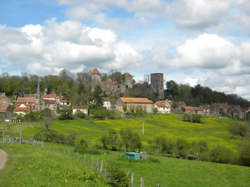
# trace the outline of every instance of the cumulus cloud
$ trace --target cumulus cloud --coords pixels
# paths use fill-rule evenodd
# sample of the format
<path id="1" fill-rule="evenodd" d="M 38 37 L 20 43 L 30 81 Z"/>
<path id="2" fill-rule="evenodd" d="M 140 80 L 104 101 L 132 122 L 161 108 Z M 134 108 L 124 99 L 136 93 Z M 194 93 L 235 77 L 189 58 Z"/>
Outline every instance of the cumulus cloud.
<path id="1" fill-rule="evenodd" d="M 128 64 L 141 61 L 144 58 L 127 42 L 118 40 L 116 34 L 110 30 L 92 27 L 88 27 L 76 21 L 66 21 L 58 24 L 55 20 L 50 20 L 44 25 L 26 25 L 20 28 L 12 28 L 4 26 L 0 26 L 0 33 L 3 39 L 0 40 L 0 50 L 1 62 L 7 62 L 9 67 L 11 67 L 17 71 L 27 71 L 30 73 L 37 73 L 41 74 L 56 73 L 62 69 L 77 70 L 86 66 L 91 67 L 111 68 L 112 66 L 118 69 L 122 68 Z"/>
<path id="2" fill-rule="evenodd" d="M 201 34 L 196 38 L 187 40 L 185 43 L 177 47 L 176 52 L 176 56 L 170 61 L 170 66 L 182 68 L 195 68 L 193 67 L 212 69 L 218 69 L 226 67 L 230 64 L 234 63 L 234 62 L 238 57 L 238 49 L 232 43 L 225 39 L 217 35 L 213 34 Z"/>

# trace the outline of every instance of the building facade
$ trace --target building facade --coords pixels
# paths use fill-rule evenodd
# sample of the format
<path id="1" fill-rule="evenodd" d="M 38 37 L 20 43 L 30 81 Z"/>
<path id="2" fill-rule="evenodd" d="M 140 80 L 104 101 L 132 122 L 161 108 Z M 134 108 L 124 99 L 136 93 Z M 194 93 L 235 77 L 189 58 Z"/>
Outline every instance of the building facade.
<path id="1" fill-rule="evenodd" d="M 154 93 L 157 94 L 158 98 L 160 99 L 164 99 L 164 77 L 163 73 L 154 73 L 150 75 L 151 79 L 151 87 Z"/>

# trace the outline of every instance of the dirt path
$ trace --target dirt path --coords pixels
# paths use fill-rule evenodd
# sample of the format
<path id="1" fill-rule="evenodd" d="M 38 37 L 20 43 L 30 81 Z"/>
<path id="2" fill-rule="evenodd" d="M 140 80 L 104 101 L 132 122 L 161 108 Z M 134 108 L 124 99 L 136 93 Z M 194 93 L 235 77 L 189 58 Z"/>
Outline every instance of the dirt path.
<path id="1" fill-rule="evenodd" d="M 7 158 L 7 155 L 5 151 L 4 153 L 4 151 L 0 149 L 0 170 L 4 168 Z"/>

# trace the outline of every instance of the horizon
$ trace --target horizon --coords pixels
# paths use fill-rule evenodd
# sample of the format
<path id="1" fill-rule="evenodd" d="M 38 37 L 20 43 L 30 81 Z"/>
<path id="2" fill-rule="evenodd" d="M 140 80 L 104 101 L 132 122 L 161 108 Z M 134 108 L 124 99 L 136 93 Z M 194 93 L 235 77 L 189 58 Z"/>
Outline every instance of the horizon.
<path id="1" fill-rule="evenodd" d="M 240 0 L 236 2 L 231 0 L 226 1 L 186 0 L 120 0 L 116 1 L 104 0 L 83 1 L 77 0 L 24 0 L 22 1 L 13 0 L 6 2 L 1 2 L 0 13 L 0 31 L 1 35 L 0 44 L 0 74 L 7 72 L 11 75 L 20 75 L 24 72 L 40 75 L 57 74 L 64 68 L 75 73 L 85 68 L 91 69 L 95 67 L 105 72 L 113 70 L 132 73 L 137 81 L 143 80 L 145 75 L 155 72 L 164 72 L 165 81 L 173 80 L 180 83 L 192 86 L 199 84 L 227 94 L 236 94 L 250 101 L 250 86 L 248 82 L 250 75 L 250 34 L 250 25 L 248 21 L 250 17 L 250 2 L 246 0 Z"/>

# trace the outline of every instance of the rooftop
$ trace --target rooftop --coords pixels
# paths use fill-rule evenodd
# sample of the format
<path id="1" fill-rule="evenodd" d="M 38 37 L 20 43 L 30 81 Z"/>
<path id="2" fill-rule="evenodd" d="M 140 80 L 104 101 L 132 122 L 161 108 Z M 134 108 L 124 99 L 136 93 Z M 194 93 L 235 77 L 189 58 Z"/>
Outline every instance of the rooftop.
<path id="1" fill-rule="evenodd" d="M 91 72 L 92 75 L 101 75 L 100 71 L 99 70 L 95 68 L 95 70 L 94 68 Z"/>
<path id="2" fill-rule="evenodd" d="M 147 98 L 138 98 L 126 97 L 122 97 L 120 98 L 122 102 L 127 103 L 143 103 L 152 104 L 153 102 Z"/>

